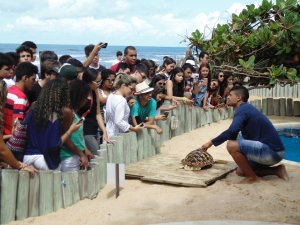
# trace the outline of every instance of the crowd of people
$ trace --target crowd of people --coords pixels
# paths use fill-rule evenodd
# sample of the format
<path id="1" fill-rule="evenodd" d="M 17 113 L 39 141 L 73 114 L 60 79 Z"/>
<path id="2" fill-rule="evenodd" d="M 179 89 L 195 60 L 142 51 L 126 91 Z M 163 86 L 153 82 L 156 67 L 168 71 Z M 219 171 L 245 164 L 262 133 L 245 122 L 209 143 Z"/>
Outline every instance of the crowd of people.
<path id="1" fill-rule="evenodd" d="M 119 50 L 116 54 L 117 58 L 111 68 L 106 68 L 100 64 L 99 53 L 106 43 L 88 45 L 83 49 L 87 58 L 82 62 L 70 55 L 59 56 L 51 50 L 40 52 L 40 69 L 35 64 L 37 45 L 30 41 L 26 41 L 17 48 L 15 52 L 0 53 L 1 108 L 0 113 L 1 143 L 0 159 L 13 168 L 25 169 L 33 173 L 37 170 L 47 170 L 76 171 L 82 168 L 88 168 L 88 160 L 96 155 L 100 143 L 112 143 L 114 136 L 130 131 L 139 132 L 143 129 L 153 129 L 160 135 L 163 130 L 156 124 L 156 120 L 166 120 L 169 112 L 174 109 L 180 104 L 184 104 L 194 107 L 201 107 L 205 110 L 212 108 L 222 110 L 233 87 L 242 85 L 233 76 L 222 71 L 212 71 L 209 64 L 209 53 L 202 51 L 198 58 L 192 55 L 190 49 L 186 53 L 186 57 L 177 63 L 169 56 L 164 57 L 162 65 L 157 65 L 152 59 L 138 59 L 137 48 L 128 45 L 124 50 L 124 55 Z M 8 149 L 5 143 L 14 137 L 14 133 L 21 124 L 26 124 L 26 144 L 18 151 Z"/>

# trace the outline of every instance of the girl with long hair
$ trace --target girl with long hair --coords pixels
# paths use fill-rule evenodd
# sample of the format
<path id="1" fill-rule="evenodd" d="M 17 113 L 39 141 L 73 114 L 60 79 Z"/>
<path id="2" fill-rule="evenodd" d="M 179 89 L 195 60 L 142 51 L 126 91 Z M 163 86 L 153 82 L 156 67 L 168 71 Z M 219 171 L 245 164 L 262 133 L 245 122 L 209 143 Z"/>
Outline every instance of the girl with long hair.
<path id="1" fill-rule="evenodd" d="M 162 64 L 161 69 L 158 73 L 159 74 L 161 74 L 165 76 L 167 80 L 169 80 L 171 75 L 171 71 L 175 68 L 176 64 L 176 61 L 173 59 L 169 57 L 166 57 Z"/>
<path id="2" fill-rule="evenodd" d="M 211 76 L 211 72 L 210 68 L 208 64 L 203 63 L 200 65 L 199 72 L 199 79 L 195 79 L 195 82 L 193 91 L 194 105 L 197 106 L 202 107 L 203 105 L 203 101 L 205 94 L 207 90 L 210 85 L 212 77 Z"/>
<path id="3" fill-rule="evenodd" d="M 177 67 L 171 71 L 170 81 L 169 79 L 166 83 L 167 95 L 167 96 L 172 99 L 176 101 L 179 101 L 185 104 L 193 104 L 193 101 L 185 97 L 184 96 L 184 83 L 183 79 L 184 73 L 183 69 L 179 67 Z"/>
<path id="4" fill-rule="evenodd" d="M 219 85 L 218 80 L 214 79 L 211 81 L 211 85 L 208 88 L 206 92 L 205 96 L 203 100 L 203 108 L 206 112 L 210 107 L 211 109 L 218 108 L 219 105 L 220 106 L 222 97 L 219 94 Z"/>
<path id="5" fill-rule="evenodd" d="M 95 155 L 97 154 L 97 150 L 99 150 L 98 132 L 98 128 L 100 128 L 102 132 L 102 136 L 103 142 L 111 142 L 108 138 L 107 133 L 102 116 L 100 112 L 100 107 L 99 94 L 98 87 L 101 80 L 101 76 L 96 69 L 88 68 L 83 72 L 82 80 L 88 84 L 90 88 L 90 92 L 88 96 L 86 104 L 79 110 L 78 114 L 85 117 L 83 124 L 83 130 L 85 142 L 88 149 Z"/>
<path id="6" fill-rule="evenodd" d="M 80 165 L 87 169 L 86 157 L 94 157 L 86 146 L 84 139 L 83 130 L 82 125 L 79 129 L 72 133 L 70 140 L 75 147 L 76 151 L 69 145 L 63 145 L 60 152 L 61 166 L 61 171 L 65 172 L 70 171 L 77 171 L 80 169 Z M 70 109 L 72 113 L 73 118 L 73 125 L 85 118 L 80 118 L 78 113 L 80 109 L 85 105 L 90 92 L 90 88 L 88 84 L 84 81 L 80 80 L 74 80 L 70 82 Z"/>
<path id="7" fill-rule="evenodd" d="M 23 162 L 31 165 L 40 170 L 52 170 L 58 168 L 60 161 L 59 155 L 61 146 L 69 137 L 72 133 L 81 127 L 81 123 L 76 123 L 71 125 L 73 119 L 71 111 L 69 109 L 69 89 L 66 81 L 56 79 L 47 82 L 43 88 L 37 100 L 33 105 L 28 115 L 25 119 L 27 123 L 27 138 L 28 138 L 25 150 Z"/>

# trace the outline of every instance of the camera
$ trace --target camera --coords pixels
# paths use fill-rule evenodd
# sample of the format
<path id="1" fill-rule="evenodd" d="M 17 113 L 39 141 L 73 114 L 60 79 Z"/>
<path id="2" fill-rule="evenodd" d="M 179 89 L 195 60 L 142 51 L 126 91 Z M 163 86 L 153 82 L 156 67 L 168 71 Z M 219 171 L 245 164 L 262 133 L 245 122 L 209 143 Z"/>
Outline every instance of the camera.
<path id="1" fill-rule="evenodd" d="M 169 112 L 167 111 L 162 114 L 167 118 L 169 114 Z"/>
<path id="2" fill-rule="evenodd" d="M 106 43 L 100 42 L 99 45 L 102 45 L 102 48 L 106 48 L 108 44 L 109 43 Z"/>

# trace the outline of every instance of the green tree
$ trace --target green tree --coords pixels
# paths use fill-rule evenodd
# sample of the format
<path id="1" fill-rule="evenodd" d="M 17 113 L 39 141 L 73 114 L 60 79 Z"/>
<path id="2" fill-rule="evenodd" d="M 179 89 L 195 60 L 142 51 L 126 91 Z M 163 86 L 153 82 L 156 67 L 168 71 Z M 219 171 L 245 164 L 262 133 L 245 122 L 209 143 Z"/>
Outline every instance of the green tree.
<path id="1" fill-rule="evenodd" d="M 293 84 L 300 81 L 299 75 L 300 73 L 300 6 L 298 0 L 277 0 L 276 3 L 267 0 L 263 0 L 260 6 L 257 7 L 253 4 L 249 5 L 238 15 L 232 14 L 231 21 L 227 24 L 218 24 L 212 31 L 211 39 L 207 40 L 199 30 L 194 31 L 190 36 L 186 36 L 185 41 L 189 42 L 189 46 L 195 49 L 197 53 L 203 50 L 210 53 L 211 62 L 214 69 L 230 72 L 242 80 L 246 76 L 250 77 L 250 85 L 256 86 L 272 86 L 278 82 L 283 85 L 288 84 Z"/>

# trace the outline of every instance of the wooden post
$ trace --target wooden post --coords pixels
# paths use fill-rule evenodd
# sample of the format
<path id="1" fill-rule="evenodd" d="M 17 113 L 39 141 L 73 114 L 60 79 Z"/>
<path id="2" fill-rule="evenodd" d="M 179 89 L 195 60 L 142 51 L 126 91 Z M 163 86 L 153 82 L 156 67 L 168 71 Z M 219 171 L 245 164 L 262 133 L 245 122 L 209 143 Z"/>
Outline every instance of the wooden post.
<path id="1" fill-rule="evenodd" d="M 291 98 L 287 98 L 287 105 L 286 116 L 293 116 L 293 99 Z"/>
<path id="2" fill-rule="evenodd" d="M 107 161 L 108 163 L 112 163 L 113 161 L 113 157 L 114 145 L 112 144 L 107 144 L 107 154 L 108 158 Z"/>
<path id="3" fill-rule="evenodd" d="M 96 169 L 92 168 L 91 169 L 87 171 L 88 177 L 87 175 L 88 179 L 88 198 L 91 199 L 95 198 L 97 194 L 96 195 L 96 190 L 95 185 L 96 187 L 95 176 L 95 170 Z"/>
<path id="4" fill-rule="evenodd" d="M 218 109 L 213 109 L 212 112 L 213 118 L 213 122 L 219 122 L 220 120 L 220 113 Z"/>
<path id="5" fill-rule="evenodd" d="M 59 171 L 53 171 L 53 210 L 56 211 L 62 208 L 63 208 L 62 195 L 62 185 L 61 172 Z"/>
<path id="6" fill-rule="evenodd" d="M 280 100 L 278 99 L 274 99 L 274 115 L 276 116 L 280 116 Z"/>
<path id="7" fill-rule="evenodd" d="M 268 109 L 267 103 L 267 99 L 265 98 L 263 98 L 262 101 L 262 113 L 265 115 L 267 115 Z"/>
<path id="8" fill-rule="evenodd" d="M 114 135 L 113 140 L 115 140 L 114 145 L 113 158 L 113 162 L 116 163 L 124 163 L 124 156 L 123 147 L 124 137 L 122 136 L 115 136 Z"/>
<path id="9" fill-rule="evenodd" d="M 279 99 L 280 103 L 280 116 L 286 116 L 286 99 L 285 98 L 281 98 Z"/>
<path id="10" fill-rule="evenodd" d="M 131 149 L 130 148 L 131 157 L 131 161 L 132 163 L 137 162 L 138 146 L 137 138 L 137 134 L 134 132 L 130 132 L 130 134 L 129 132 L 130 136 L 131 142 L 130 140 L 131 145 L 130 147 Z"/>
<path id="11" fill-rule="evenodd" d="M 195 130 L 197 127 L 197 111 L 195 107 L 194 107 L 192 108 L 191 109 L 191 130 Z"/>
<path id="12" fill-rule="evenodd" d="M 99 157 L 100 174 L 100 189 L 101 189 L 106 185 L 107 181 L 107 168 L 105 159 L 103 157 Z"/>
<path id="13" fill-rule="evenodd" d="M 131 150 L 130 146 L 131 144 L 130 135 L 129 133 L 126 133 L 122 134 L 124 142 L 123 140 L 123 147 L 124 159 L 124 163 L 127 165 L 131 163 L 131 157 L 130 150 Z"/>
<path id="14" fill-rule="evenodd" d="M 33 177 L 30 177 L 29 184 L 29 217 L 39 216 L 39 176 L 37 175 Z"/>
<path id="15" fill-rule="evenodd" d="M 5 224 L 15 220 L 16 210 L 17 191 L 18 183 L 19 172 L 18 170 L 8 169 L 4 169 L 3 171 L 2 169 L 1 180 L 1 224 Z"/>
<path id="16" fill-rule="evenodd" d="M 40 191 L 39 196 L 39 215 L 45 215 L 49 213 L 53 212 L 53 172 L 51 171 L 39 171 L 40 188 L 39 191 Z"/>
<path id="17" fill-rule="evenodd" d="M 82 200 L 88 197 L 88 175 L 86 170 L 82 170 L 78 171 L 78 178 L 79 188 L 79 192 L 80 200 Z"/>
<path id="18" fill-rule="evenodd" d="M 192 124 L 192 120 L 191 116 L 192 118 L 191 108 L 189 106 L 185 105 L 184 106 L 185 111 L 185 115 L 184 119 L 185 118 L 184 122 L 185 130 L 184 128 L 185 133 L 190 132 L 192 128 L 191 122 Z"/>
<path id="19" fill-rule="evenodd" d="M 297 117 L 299 117 L 300 115 L 300 101 L 294 101 L 294 106 L 293 115 Z"/>
<path id="20" fill-rule="evenodd" d="M 147 128 L 143 128 L 140 132 L 137 133 L 137 140 L 138 146 L 137 157 L 138 161 L 142 160 L 144 157 L 144 133 L 143 131 Z"/>
<path id="21" fill-rule="evenodd" d="M 274 98 L 267 98 L 267 115 L 274 115 L 273 99 Z"/>
<path id="22" fill-rule="evenodd" d="M 205 112 L 203 108 L 200 108 L 201 120 L 201 126 L 204 126 L 208 124 L 208 120 L 206 110 Z"/>
<path id="23" fill-rule="evenodd" d="M 72 205 L 80 200 L 79 190 L 78 177 L 78 171 L 73 171 L 75 172 L 63 172 L 62 175 L 62 180 L 63 184 L 62 189 L 63 202 L 64 208 L 68 207 Z"/>
<path id="24" fill-rule="evenodd" d="M 28 212 L 29 194 L 29 172 L 25 171 L 19 171 L 18 191 L 17 196 L 16 215 L 16 220 L 20 220 L 24 219 L 28 217 Z"/>

